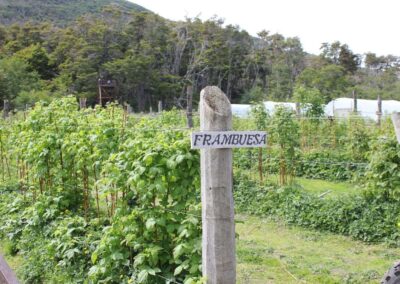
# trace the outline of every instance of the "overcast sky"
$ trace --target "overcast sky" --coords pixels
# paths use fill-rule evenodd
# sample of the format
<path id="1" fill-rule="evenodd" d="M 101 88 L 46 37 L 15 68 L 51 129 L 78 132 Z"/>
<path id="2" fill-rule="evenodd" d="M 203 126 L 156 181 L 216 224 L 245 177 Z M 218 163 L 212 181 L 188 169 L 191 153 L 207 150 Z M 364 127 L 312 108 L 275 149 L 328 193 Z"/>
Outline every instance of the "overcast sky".
<path id="1" fill-rule="evenodd" d="M 322 42 L 332 42 L 338 40 L 342 43 L 348 44 L 351 50 L 356 53 L 374 52 L 380 55 L 394 54 L 400 56 L 400 0 L 256 0 L 233 0 L 229 1 L 213 0 L 130 0 L 166 18 L 173 20 L 182 20 L 186 17 L 192 17 L 199 16 L 204 20 L 216 15 L 224 19 L 226 24 L 238 25 L 253 35 L 264 29 L 274 33 L 280 33 L 286 37 L 299 37 L 303 45 L 304 50 L 311 53 L 318 54 Z"/>

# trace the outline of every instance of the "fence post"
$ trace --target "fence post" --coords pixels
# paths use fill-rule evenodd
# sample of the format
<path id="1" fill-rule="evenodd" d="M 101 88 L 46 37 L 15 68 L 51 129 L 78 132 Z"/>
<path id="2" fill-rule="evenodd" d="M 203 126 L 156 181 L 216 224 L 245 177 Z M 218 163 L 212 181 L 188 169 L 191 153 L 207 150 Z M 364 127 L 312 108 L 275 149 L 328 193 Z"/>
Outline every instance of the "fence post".
<path id="1" fill-rule="evenodd" d="M 14 273 L 8 265 L 2 255 L 0 255 L 0 283 L 3 284 L 17 284 L 19 283 Z"/>
<path id="2" fill-rule="evenodd" d="M 380 95 L 378 95 L 377 104 L 378 104 L 378 108 L 376 113 L 377 115 L 377 125 L 379 126 L 381 125 L 382 109 L 382 100 Z"/>
<path id="3" fill-rule="evenodd" d="M 392 114 L 392 121 L 395 129 L 395 133 L 397 138 L 398 143 L 400 143 L 400 113 L 398 112 Z"/>
<path id="4" fill-rule="evenodd" d="M 85 109 L 86 107 L 87 98 L 79 98 L 79 101 L 80 109 Z"/>
<path id="5" fill-rule="evenodd" d="M 299 102 L 296 102 L 295 105 L 296 114 L 297 118 L 300 118 L 301 116 L 301 107 Z"/>
<path id="6" fill-rule="evenodd" d="M 162 111 L 162 101 L 158 101 L 158 113 L 161 113 Z"/>
<path id="7" fill-rule="evenodd" d="M 358 112 L 357 97 L 356 91 L 354 90 L 352 91 L 353 101 L 353 112 L 356 113 Z"/>
<path id="8" fill-rule="evenodd" d="M 187 113 L 186 111 L 187 119 L 187 124 L 188 128 L 192 128 L 193 126 L 193 116 L 192 112 L 193 104 L 193 87 L 192 85 L 188 85 L 187 88 Z"/>
<path id="9" fill-rule="evenodd" d="M 203 274 L 207 279 L 207 284 L 236 284 L 235 234 L 234 213 L 234 209 L 232 189 L 232 149 L 201 149 L 201 188 L 203 232 L 202 245 L 202 264 Z M 229 101 L 225 94 L 216 86 L 203 88 L 200 97 L 200 127 L 201 131 L 224 131 L 231 130 L 232 126 L 232 119 L 231 106 Z"/>
<path id="10" fill-rule="evenodd" d="M 10 107 L 10 105 L 9 100 L 4 100 L 3 109 L 3 119 L 5 119 L 9 117 Z"/>

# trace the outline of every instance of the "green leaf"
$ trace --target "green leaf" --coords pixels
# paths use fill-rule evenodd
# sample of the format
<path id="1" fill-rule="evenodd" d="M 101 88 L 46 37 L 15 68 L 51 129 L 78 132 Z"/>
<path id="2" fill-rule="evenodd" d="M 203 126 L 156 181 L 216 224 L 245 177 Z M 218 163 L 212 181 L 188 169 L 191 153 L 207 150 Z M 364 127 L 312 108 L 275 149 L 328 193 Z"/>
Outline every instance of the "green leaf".
<path id="1" fill-rule="evenodd" d="M 96 263 L 96 262 L 98 258 L 98 254 L 96 251 L 92 253 L 91 258 L 93 264 Z"/>
<path id="2" fill-rule="evenodd" d="M 174 259 L 178 259 L 184 252 L 184 246 L 183 244 L 179 244 L 179 245 L 175 247 L 173 251 L 173 255 Z"/>
<path id="3" fill-rule="evenodd" d="M 147 270 L 141 270 L 138 275 L 138 280 L 137 278 L 138 283 L 145 283 L 147 279 L 149 274 Z"/>
<path id="4" fill-rule="evenodd" d="M 156 220 L 153 218 L 151 218 L 147 220 L 145 226 L 147 227 L 145 228 L 149 230 L 153 229 L 156 223 Z"/>
<path id="5" fill-rule="evenodd" d="M 181 265 L 177 267 L 176 268 L 174 271 L 174 276 L 175 276 L 179 275 L 182 271 L 183 270 L 183 266 Z"/>

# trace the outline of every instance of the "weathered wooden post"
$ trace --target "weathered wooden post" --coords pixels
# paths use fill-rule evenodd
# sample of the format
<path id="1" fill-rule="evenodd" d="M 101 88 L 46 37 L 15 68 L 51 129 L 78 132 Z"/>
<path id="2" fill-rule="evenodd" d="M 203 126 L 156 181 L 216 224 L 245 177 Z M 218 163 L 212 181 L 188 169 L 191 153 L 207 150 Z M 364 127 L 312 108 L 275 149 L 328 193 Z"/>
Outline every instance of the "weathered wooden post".
<path id="1" fill-rule="evenodd" d="M 162 101 L 158 101 L 158 113 L 161 113 L 162 111 Z"/>
<path id="2" fill-rule="evenodd" d="M 301 107 L 299 102 L 296 102 L 295 105 L 296 115 L 298 119 L 301 117 Z"/>
<path id="3" fill-rule="evenodd" d="M 188 128 L 192 128 L 193 126 L 193 115 L 192 111 L 193 105 L 193 87 L 192 85 L 188 85 L 187 88 L 187 114 L 187 126 Z"/>
<path id="4" fill-rule="evenodd" d="M 200 95 L 200 132 L 193 132 L 191 136 L 191 149 L 201 149 L 201 189 L 203 238 L 202 243 L 202 260 L 203 274 L 207 279 L 207 284 L 236 284 L 235 232 L 233 195 L 232 190 L 232 148 L 266 147 L 267 135 L 265 131 L 230 131 L 232 127 L 232 115 L 230 102 L 224 93 L 216 86 L 204 88 Z"/>
<path id="5" fill-rule="evenodd" d="M 19 283 L 15 275 L 15 274 L 8 265 L 4 258 L 0 254 L 0 284 L 17 284 Z"/>
<path id="6" fill-rule="evenodd" d="M 353 112 L 356 114 L 358 111 L 357 96 L 356 91 L 354 90 L 352 91 L 353 101 Z"/>
<path id="7" fill-rule="evenodd" d="M 79 101 L 80 109 L 86 109 L 87 98 L 79 98 Z"/>
<path id="8" fill-rule="evenodd" d="M 124 107 L 125 111 L 126 109 L 127 114 L 131 114 L 133 112 L 132 108 L 130 104 L 126 102 L 123 103 Z"/>
<path id="9" fill-rule="evenodd" d="M 4 100 L 3 105 L 3 119 L 5 119 L 9 117 L 10 107 L 10 105 L 9 100 Z"/>
<path id="10" fill-rule="evenodd" d="M 377 104 L 378 104 L 378 108 L 376 113 L 377 115 L 377 125 L 379 126 L 381 125 L 382 109 L 382 100 L 380 95 L 378 95 Z"/>
<path id="11" fill-rule="evenodd" d="M 203 275 L 207 277 L 207 283 L 212 284 L 236 284 L 235 232 L 234 215 L 234 207 L 232 189 L 232 149 L 228 148 L 226 149 L 201 149 L 201 188 L 202 210 L 203 230 L 202 255 Z M 201 91 L 200 100 L 200 129 L 203 131 L 227 131 L 232 129 L 232 115 L 230 102 L 223 92 L 218 87 L 207 87 Z"/>
<path id="12" fill-rule="evenodd" d="M 400 143 L 400 113 L 398 112 L 392 114 L 392 121 L 395 129 L 395 133 L 397 138 L 398 143 Z"/>

